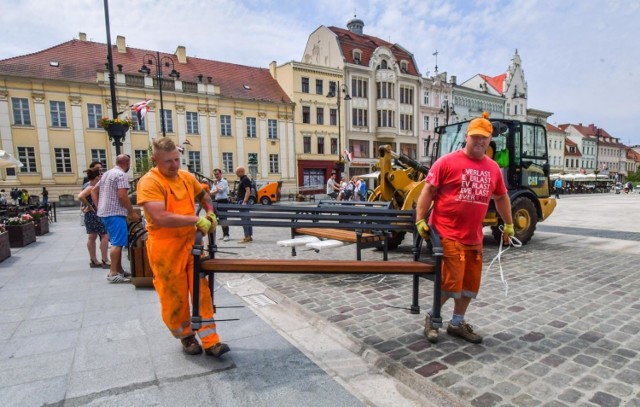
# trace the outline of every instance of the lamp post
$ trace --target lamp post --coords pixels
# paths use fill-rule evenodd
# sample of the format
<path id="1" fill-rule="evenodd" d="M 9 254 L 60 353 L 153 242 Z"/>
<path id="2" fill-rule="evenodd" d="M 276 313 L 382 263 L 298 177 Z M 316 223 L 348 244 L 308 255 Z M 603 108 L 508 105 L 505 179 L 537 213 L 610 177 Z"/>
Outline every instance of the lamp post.
<path id="1" fill-rule="evenodd" d="M 337 86 L 332 89 L 330 88 L 329 92 L 326 97 L 332 98 L 337 96 L 336 102 L 337 106 L 337 113 L 338 135 L 338 163 L 342 163 L 341 146 L 341 100 L 342 98 L 341 93 L 345 94 L 343 98 L 345 101 L 352 100 L 348 92 L 346 85 L 341 85 L 338 80 Z M 344 167 L 340 168 L 336 168 L 340 171 L 344 171 Z M 340 166 L 340 164 L 337 165 Z"/>
<path id="2" fill-rule="evenodd" d="M 107 41 L 107 66 L 109 73 L 109 77 L 110 95 L 112 107 L 112 115 L 113 119 L 116 119 L 120 113 L 117 110 L 117 105 L 115 85 L 115 77 L 113 67 L 113 60 L 110 35 L 110 25 L 108 4 L 108 0 L 104 0 L 104 5 L 105 21 Z M 116 155 L 120 155 L 122 143 L 125 137 L 127 129 L 121 128 L 119 126 L 111 131 L 108 130 L 108 136 L 113 142 L 114 148 L 115 146 Z"/>
<path id="3" fill-rule="evenodd" d="M 143 57 L 143 64 L 139 71 L 141 73 L 146 74 L 150 74 L 151 70 L 146 64 L 151 65 L 156 65 L 156 77 L 158 82 L 160 103 L 161 125 L 163 137 L 166 136 L 166 129 L 163 104 L 163 94 L 162 90 L 163 86 L 163 82 L 162 63 L 164 63 L 165 67 L 171 67 L 172 69 L 169 76 L 173 78 L 179 78 L 180 74 L 175 69 L 175 65 L 173 59 L 168 56 L 161 57 L 159 52 L 156 52 L 156 55 L 150 54 L 145 54 Z"/>
<path id="4" fill-rule="evenodd" d="M 599 148 L 599 138 L 601 134 L 601 130 L 597 127 L 595 127 L 596 145 L 595 164 L 594 175 L 595 173 L 596 183 L 597 181 L 597 176 L 600 171 L 599 170 L 598 160 Z"/>
<path id="5" fill-rule="evenodd" d="M 454 105 L 445 100 L 441 105 L 440 114 L 445 114 L 445 126 L 449 124 L 449 119 L 450 115 L 452 117 L 457 115 L 454 109 Z"/>

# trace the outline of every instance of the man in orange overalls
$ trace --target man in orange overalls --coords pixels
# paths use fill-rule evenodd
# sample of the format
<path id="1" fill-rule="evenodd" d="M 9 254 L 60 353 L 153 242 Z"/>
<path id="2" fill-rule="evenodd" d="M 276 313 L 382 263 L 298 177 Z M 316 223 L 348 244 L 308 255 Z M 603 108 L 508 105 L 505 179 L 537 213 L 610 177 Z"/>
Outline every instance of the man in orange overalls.
<path id="1" fill-rule="evenodd" d="M 147 224 L 148 238 L 146 245 L 149 261 L 154 277 L 154 286 L 159 296 L 163 321 L 175 337 L 181 339 L 183 350 L 190 355 L 201 354 L 204 346 L 205 353 L 218 358 L 230 350 L 228 345 L 220 342 L 215 323 L 204 324 L 197 332 L 203 346 L 201 346 L 191 328 L 189 298 L 193 288 L 193 257 L 191 251 L 195 238 L 196 228 L 206 234 L 217 226 L 210 195 L 204 192 L 200 184 L 192 174 L 180 169 L 180 154 L 174 142 L 168 136 L 153 141 L 153 154 L 151 158 L 156 166 L 142 177 L 138 184 L 138 204 L 143 207 Z M 213 308 L 210 291 L 204 278 L 200 284 L 200 311 L 203 319 L 213 319 Z M 198 200 L 207 213 L 206 217 L 195 216 L 195 200 Z"/>

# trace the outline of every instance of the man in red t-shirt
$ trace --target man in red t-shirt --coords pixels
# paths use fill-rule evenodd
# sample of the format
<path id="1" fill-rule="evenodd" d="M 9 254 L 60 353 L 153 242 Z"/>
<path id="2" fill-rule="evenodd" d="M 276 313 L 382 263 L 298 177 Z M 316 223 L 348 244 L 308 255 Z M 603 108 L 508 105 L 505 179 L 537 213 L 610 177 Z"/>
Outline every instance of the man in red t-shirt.
<path id="1" fill-rule="evenodd" d="M 451 297 L 455 301 L 452 320 L 448 324 L 447 333 L 464 339 L 473 343 L 480 343 L 482 339 L 463 318 L 472 298 L 476 298 L 480 285 L 482 266 L 482 222 L 485 216 L 492 196 L 497 210 L 505 224 L 503 238 L 507 238 L 514 235 L 510 201 L 499 165 L 485 154 L 492 137 L 492 125 L 488 118 L 488 114 L 484 113 L 482 118 L 477 118 L 471 121 L 466 134 L 466 143 L 463 149 L 447 154 L 436 161 L 429 171 L 416 207 L 417 227 L 418 232 L 424 239 L 428 238 L 428 227 L 425 217 L 433 202 L 433 207 L 429 223 L 434 225 L 441 238 L 443 249 L 442 288 L 442 305 Z M 433 343 L 437 342 L 438 330 L 432 326 L 431 312 L 427 314 L 424 331 L 428 340 Z"/>

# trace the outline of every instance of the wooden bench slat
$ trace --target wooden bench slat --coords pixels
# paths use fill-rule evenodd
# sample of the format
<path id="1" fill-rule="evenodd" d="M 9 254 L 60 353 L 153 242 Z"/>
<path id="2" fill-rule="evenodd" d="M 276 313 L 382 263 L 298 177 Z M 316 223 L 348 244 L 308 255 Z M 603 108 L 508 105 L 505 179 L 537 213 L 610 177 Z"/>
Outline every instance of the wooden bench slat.
<path id="1" fill-rule="evenodd" d="M 434 272 L 434 264 L 412 261 L 383 261 L 331 260 L 308 260 L 276 259 L 227 259 L 217 258 L 203 260 L 201 264 L 201 270 L 207 272 L 225 272 L 229 273 L 238 272 L 292 273 L 363 274 L 429 274 Z"/>
<path id="2" fill-rule="evenodd" d="M 343 241 L 356 244 L 357 240 L 356 232 L 347 230 L 328 228 L 297 228 L 293 231 L 298 235 L 306 235 L 318 237 Z M 384 236 L 368 233 L 362 233 L 361 238 L 362 241 L 383 241 Z"/>

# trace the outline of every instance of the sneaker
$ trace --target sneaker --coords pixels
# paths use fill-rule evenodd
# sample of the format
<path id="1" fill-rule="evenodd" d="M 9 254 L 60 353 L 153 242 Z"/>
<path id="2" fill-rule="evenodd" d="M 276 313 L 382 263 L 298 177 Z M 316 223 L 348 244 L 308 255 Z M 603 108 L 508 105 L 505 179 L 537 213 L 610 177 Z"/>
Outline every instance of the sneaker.
<path id="1" fill-rule="evenodd" d="M 222 240 L 225 241 L 225 242 L 230 240 L 230 237 L 228 236 L 223 236 Z"/>
<path id="2" fill-rule="evenodd" d="M 253 240 L 251 236 L 247 236 L 249 237 L 245 237 L 238 242 L 240 243 L 245 243 L 252 242 Z"/>
<path id="3" fill-rule="evenodd" d="M 424 333 L 429 342 L 433 343 L 437 343 L 438 339 L 438 329 L 433 327 L 432 321 L 432 317 L 428 312 L 425 319 L 425 322 Z"/>
<path id="4" fill-rule="evenodd" d="M 124 274 L 117 273 L 119 274 L 111 275 L 107 275 L 106 279 L 111 283 L 128 283 L 130 282 L 130 278 L 126 278 Z"/>
<path id="5" fill-rule="evenodd" d="M 210 356 L 215 356 L 213 357 L 219 358 L 224 354 L 230 351 L 230 349 L 228 345 L 220 342 L 216 344 L 209 348 L 205 349 L 205 353 Z"/>
<path id="6" fill-rule="evenodd" d="M 482 337 L 474 332 L 472 326 L 464 321 L 462 321 L 458 326 L 452 325 L 450 321 L 447 328 L 447 334 L 458 337 L 472 343 L 478 344 L 482 342 Z"/>
<path id="7" fill-rule="evenodd" d="M 190 355 L 196 355 L 201 354 L 203 350 L 201 346 L 198 342 L 194 334 L 189 336 L 181 339 L 182 346 L 184 352 Z"/>
<path id="8" fill-rule="evenodd" d="M 129 278 L 129 280 L 132 276 L 131 272 L 125 271 L 122 273 L 125 278 Z"/>

